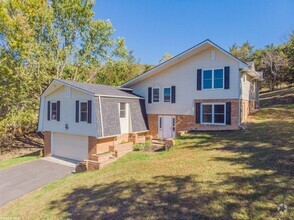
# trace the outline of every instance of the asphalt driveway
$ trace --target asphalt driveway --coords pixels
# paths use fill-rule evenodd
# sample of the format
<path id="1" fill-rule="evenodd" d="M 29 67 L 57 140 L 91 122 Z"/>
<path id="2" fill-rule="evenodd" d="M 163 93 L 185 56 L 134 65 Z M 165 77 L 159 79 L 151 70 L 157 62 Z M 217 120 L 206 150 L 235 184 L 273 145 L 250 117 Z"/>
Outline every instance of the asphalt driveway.
<path id="1" fill-rule="evenodd" d="M 52 182 L 72 174 L 70 173 L 75 169 L 71 166 L 70 166 L 50 161 L 40 159 L 35 161 L 29 162 L 9 168 L 0 171 L 0 207 L 7 203 L 13 200 L 37 189 Z"/>

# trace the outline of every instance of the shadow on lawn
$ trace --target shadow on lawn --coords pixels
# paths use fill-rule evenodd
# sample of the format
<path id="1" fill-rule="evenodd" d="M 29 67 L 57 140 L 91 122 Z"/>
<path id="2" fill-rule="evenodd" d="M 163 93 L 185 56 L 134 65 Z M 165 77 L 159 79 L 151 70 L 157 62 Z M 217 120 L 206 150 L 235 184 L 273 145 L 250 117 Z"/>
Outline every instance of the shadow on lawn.
<path id="1" fill-rule="evenodd" d="M 139 182 L 135 180 L 113 182 L 109 184 L 97 184 L 90 188 L 78 188 L 66 196 L 63 200 L 53 201 L 50 208 L 60 210 L 60 204 L 66 207 L 60 212 L 67 213 L 69 219 L 159 219 L 184 219 L 188 218 L 205 219 L 211 219 L 213 216 L 205 205 L 212 201 L 212 195 L 208 194 L 202 194 L 200 188 L 195 180 L 195 176 L 182 176 L 176 177 L 172 176 L 158 176 L 153 178 L 151 182 Z M 210 213 L 209 217 L 205 213 Z"/>

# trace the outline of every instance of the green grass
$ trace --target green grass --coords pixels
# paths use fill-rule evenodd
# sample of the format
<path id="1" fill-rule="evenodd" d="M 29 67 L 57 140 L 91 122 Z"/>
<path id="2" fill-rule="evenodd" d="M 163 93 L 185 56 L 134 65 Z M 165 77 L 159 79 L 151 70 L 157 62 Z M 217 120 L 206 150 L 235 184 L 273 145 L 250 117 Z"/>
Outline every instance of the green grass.
<path id="1" fill-rule="evenodd" d="M 2 161 L 0 161 L 0 170 L 4 169 L 17 165 L 34 160 L 38 158 L 40 154 L 40 151 L 36 151 L 36 152 L 18 157 L 17 157 Z"/>
<path id="2" fill-rule="evenodd" d="M 207 132 L 184 135 L 176 140 L 177 144 L 168 152 L 151 153 L 145 152 L 133 152 L 120 159 L 99 171 L 78 174 L 67 177 L 21 198 L 7 205 L 0 210 L 0 218 L 17 217 L 24 219 L 126 219 L 251 219 L 293 219 L 294 195 L 293 191 L 294 179 L 293 153 L 294 139 L 294 109 L 293 100 L 289 99 L 289 93 L 293 95 L 293 88 L 287 94 L 287 100 L 268 105 L 253 115 L 249 127 L 245 130 L 226 132 Z M 277 206 L 284 202 L 288 207 L 288 211 L 284 214 L 280 214 L 277 210 Z"/>

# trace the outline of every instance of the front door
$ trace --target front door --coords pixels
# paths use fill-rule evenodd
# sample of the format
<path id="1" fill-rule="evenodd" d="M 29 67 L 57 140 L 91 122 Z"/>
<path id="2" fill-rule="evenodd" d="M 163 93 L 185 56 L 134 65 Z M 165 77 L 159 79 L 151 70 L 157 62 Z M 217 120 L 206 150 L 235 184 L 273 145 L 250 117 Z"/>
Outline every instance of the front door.
<path id="1" fill-rule="evenodd" d="M 171 138 L 175 137 L 175 117 L 173 116 L 159 116 L 158 121 L 158 134 L 159 138 L 164 138 L 162 139 Z"/>

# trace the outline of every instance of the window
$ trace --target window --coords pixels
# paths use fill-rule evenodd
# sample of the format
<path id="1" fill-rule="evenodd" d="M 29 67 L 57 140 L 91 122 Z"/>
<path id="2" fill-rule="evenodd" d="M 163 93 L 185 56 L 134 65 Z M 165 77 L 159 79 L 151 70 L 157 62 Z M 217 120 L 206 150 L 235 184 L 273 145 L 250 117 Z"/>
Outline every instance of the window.
<path id="1" fill-rule="evenodd" d="M 164 102 L 170 102 L 171 100 L 171 88 L 164 88 Z"/>
<path id="2" fill-rule="evenodd" d="M 159 102 L 159 96 L 160 98 L 159 92 L 160 94 L 159 88 L 153 88 L 153 102 Z"/>
<path id="3" fill-rule="evenodd" d="M 162 117 L 159 117 L 159 128 L 162 129 Z"/>
<path id="4" fill-rule="evenodd" d="M 88 103 L 86 102 L 81 102 L 80 105 L 80 110 L 81 108 L 80 115 L 80 121 L 83 122 L 87 122 L 88 116 Z"/>
<path id="5" fill-rule="evenodd" d="M 214 72 L 214 88 L 223 88 L 223 79 L 224 81 L 223 76 L 223 69 L 215 69 Z"/>
<path id="6" fill-rule="evenodd" d="M 204 70 L 203 73 L 203 89 L 211 89 L 212 87 L 212 70 Z"/>
<path id="7" fill-rule="evenodd" d="M 212 105 L 202 105 L 202 122 L 207 123 L 212 123 Z"/>
<path id="8" fill-rule="evenodd" d="M 51 120 L 57 120 L 57 102 L 52 102 L 51 105 Z"/>
<path id="9" fill-rule="evenodd" d="M 215 88 L 213 89 L 223 88 L 224 80 L 224 73 L 223 69 L 215 69 L 213 70 L 204 70 L 203 73 L 203 89 L 210 89 Z"/>
<path id="10" fill-rule="evenodd" d="M 126 118 L 126 103 L 119 103 L 119 112 L 120 118 Z"/>
<path id="11" fill-rule="evenodd" d="M 224 124 L 225 122 L 225 104 L 202 104 L 202 119 L 201 123 L 206 124 Z"/>

